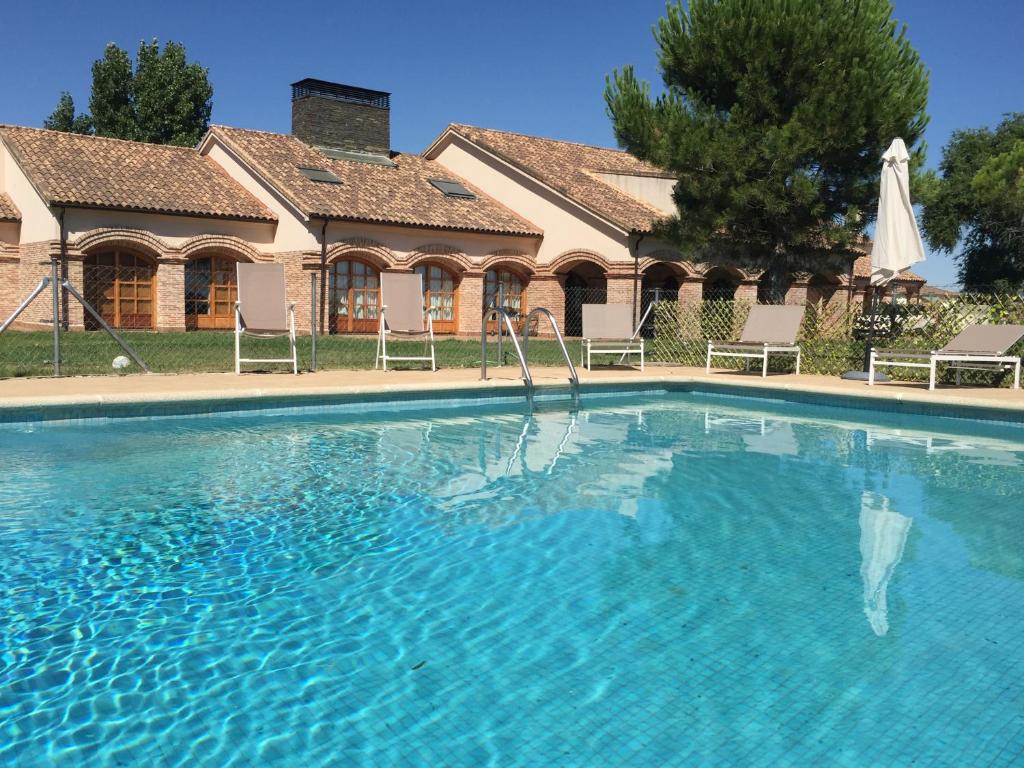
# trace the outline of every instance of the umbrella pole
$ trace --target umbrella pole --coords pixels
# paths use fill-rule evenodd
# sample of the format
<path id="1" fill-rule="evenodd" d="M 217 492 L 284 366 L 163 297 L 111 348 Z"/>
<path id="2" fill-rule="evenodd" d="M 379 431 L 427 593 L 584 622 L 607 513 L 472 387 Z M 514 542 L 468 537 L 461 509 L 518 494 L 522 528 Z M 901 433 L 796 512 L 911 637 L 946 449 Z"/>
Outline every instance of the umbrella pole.
<path id="1" fill-rule="evenodd" d="M 863 371 L 868 373 L 870 362 L 870 352 L 874 338 L 875 327 L 876 323 L 878 294 L 876 286 L 871 286 L 870 313 L 868 332 L 866 338 L 863 359 Z"/>

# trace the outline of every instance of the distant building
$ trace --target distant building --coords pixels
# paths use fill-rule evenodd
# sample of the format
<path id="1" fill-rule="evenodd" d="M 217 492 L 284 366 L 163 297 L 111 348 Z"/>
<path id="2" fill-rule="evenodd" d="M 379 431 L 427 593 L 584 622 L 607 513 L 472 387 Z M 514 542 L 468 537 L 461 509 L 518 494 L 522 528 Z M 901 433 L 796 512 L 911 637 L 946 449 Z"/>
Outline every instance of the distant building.
<path id="1" fill-rule="evenodd" d="M 0 318 L 5 317 L 49 270 L 51 256 L 65 254 L 67 275 L 113 326 L 176 331 L 233 328 L 234 264 L 239 261 L 273 261 L 285 264 L 290 294 L 301 309 L 310 306 L 311 276 L 323 288 L 323 321 L 330 333 L 375 332 L 381 270 L 422 273 L 438 334 L 479 334 L 483 308 L 499 300 L 515 315 L 535 306 L 549 307 L 568 334 L 578 333 L 582 301 L 632 302 L 636 268 L 641 286 L 690 305 L 709 297 L 758 298 L 759 273 L 698 263 L 652 237 L 653 224 L 672 211 L 672 177 L 622 151 L 452 124 L 419 156 L 390 150 L 389 93 L 307 79 L 292 85 L 292 134 L 279 134 L 213 125 L 197 148 L 179 148 L 0 125 Z M 864 256 L 845 273 L 793 274 L 786 301 L 863 301 L 869 265 Z M 41 298 L 21 317 L 25 326 L 49 324 L 53 310 Z M 91 326 L 74 301 L 66 314 L 72 328 Z M 901 284 L 910 293 L 925 281 L 909 275 Z M 299 309 L 298 323 L 308 330 L 310 312 Z"/>

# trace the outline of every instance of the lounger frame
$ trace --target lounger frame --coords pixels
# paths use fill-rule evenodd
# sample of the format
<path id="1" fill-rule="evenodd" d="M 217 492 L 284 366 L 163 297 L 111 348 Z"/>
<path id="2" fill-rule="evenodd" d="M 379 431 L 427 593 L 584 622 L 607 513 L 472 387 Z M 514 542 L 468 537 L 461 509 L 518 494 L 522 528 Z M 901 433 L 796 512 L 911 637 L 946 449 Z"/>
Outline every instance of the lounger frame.
<path id="1" fill-rule="evenodd" d="M 629 355 L 639 355 L 640 360 L 639 369 L 644 372 L 645 360 L 645 347 L 643 338 L 618 340 L 582 338 L 581 364 L 585 365 L 587 371 L 591 370 L 592 356 L 596 354 L 615 354 L 620 355 L 620 362 L 623 356 L 628 360 Z"/>
<path id="2" fill-rule="evenodd" d="M 289 329 L 285 332 L 249 332 L 244 329 L 242 320 L 240 303 L 235 301 L 235 371 L 236 375 L 241 373 L 241 364 L 246 363 L 290 363 L 294 374 L 298 375 L 296 333 L 295 328 L 295 303 L 290 303 L 288 307 Z M 275 338 L 288 335 L 291 354 L 290 358 L 241 358 L 241 337 L 244 335 L 256 338 Z"/>
<path id="3" fill-rule="evenodd" d="M 799 345 L 790 345 L 766 343 L 746 343 L 708 340 L 706 367 L 706 373 L 710 373 L 711 369 L 712 357 L 744 358 L 748 360 L 761 360 L 761 374 L 763 378 L 767 377 L 769 356 L 774 355 L 795 355 L 795 373 L 799 376 L 801 360 L 801 350 Z"/>
<path id="4" fill-rule="evenodd" d="M 432 371 L 436 371 L 436 363 L 432 317 L 429 311 L 426 312 L 426 330 L 418 332 L 398 331 L 386 328 L 386 314 L 387 306 L 385 305 L 380 308 L 377 351 L 374 368 L 382 367 L 382 370 L 387 371 L 388 361 L 413 361 L 430 362 Z M 424 354 L 429 346 L 429 355 L 417 356 L 396 356 L 387 354 L 387 339 L 389 335 L 394 336 L 404 336 L 409 338 L 424 337 Z"/>
<path id="5" fill-rule="evenodd" d="M 938 363 L 948 363 L 956 372 L 956 384 L 960 385 L 960 374 L 961 370 L 998 371 L 1014 370 L 1013 389 L 1020 389 L 1021 358 L 1017 356 L 982 353 L 977 354 L 944 352 L 940 350 L 927 352 L 918 352 L 911 350 L 887 349 L 874 349 L 870 351 L 868 385 L 875 385 L 875 369 L 886 367 L 920 368 L 929 370 L 929 390 L 934 390 L 936 386 L 937 368 Z"/>

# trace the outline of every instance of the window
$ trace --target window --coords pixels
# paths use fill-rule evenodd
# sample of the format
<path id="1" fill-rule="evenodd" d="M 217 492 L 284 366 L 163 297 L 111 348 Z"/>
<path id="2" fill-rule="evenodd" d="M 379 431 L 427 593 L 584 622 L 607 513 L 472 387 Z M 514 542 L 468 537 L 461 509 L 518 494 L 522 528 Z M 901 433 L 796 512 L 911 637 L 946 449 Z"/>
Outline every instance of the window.
<path id="1" fill-rule="evenodd" d="M 468 189 L 460 182 L 448 180 L 434 179 L 429 179 L 429 183 L 443 193 L 448 197 L 467 199 L 476 199 L 476 195 Z"/>
<path id="2" fill-rule="evenodd" d="M 113 250 L 90 255 L 85 258 L 83 265 L 83 283 L 85 298 L 97 311 L 106 323 L 119 329 L 153 329 L 155 325 L 155 281 L 156 267 L 149 259 L 127 251 Z M 91 331 L 101 326 L 86 312 L 85 327 Z"/>
<path id="3" fill-rule="evenodd" d="M 329 328 L 331 333 L 375 333 L 378 329 L 378 310 L 380 302 L 379 271 L 367 263 L 355 259 L 338 261 L 330 266 L 328 293 L 330 304 Z"/>
<path id="4" fill-rule="evenodd" d="M 185 303 L 186 325 L 187 330 L 224 329 L 234 329 L 234 306 L 237 299 L 237 262 L 229 257 L 213 256 L 194 259 L 188 262 L 185 267 Z"/>
<path id="5" fill-rule="evenodd" d="M 527 312 L 526 292 L 524 284 L 520 277 L 512 272 L 504 270 L 490 270 L 485 273 L 484 293 L 483 302 L 485 308 L 500 306 L 506 310 L 517 325 Z M 488 330 L 494 330 L 496 321 L 492 320 L 488 322 Z"/>
<path id="6" fill-rule="evenodd" d="M 422 276 L 425 296 L 426 305 L 430 310 L 435 333 L 457 333 L 458 305 L 456 286 L 457 282 L 455 277 L 452 273 L 440 266 L 432 264 L 425 264 L 416 267 L 414 271 Z"/>
<path id="7" fill-rule="evenodd" d="M 332 172 L 325 169 L 313 168 L 298 166 L 298 170 L 308 179 L 315 182 L 341 185 L 342 181 Z"/>

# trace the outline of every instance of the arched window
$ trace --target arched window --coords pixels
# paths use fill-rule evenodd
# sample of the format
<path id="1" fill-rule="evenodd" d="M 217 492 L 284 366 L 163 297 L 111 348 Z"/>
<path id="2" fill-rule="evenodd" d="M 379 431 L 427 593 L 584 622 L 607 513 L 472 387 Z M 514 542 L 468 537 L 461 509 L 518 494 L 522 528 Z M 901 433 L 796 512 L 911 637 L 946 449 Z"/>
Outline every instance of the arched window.
<path id="1" fill-rule="evenodd" d="M 106 323 L 115 328 L 126 329 L 154 329 L 156 320 L 155 305 L 155 283 L 156 267 L 149 259 L 131 252 L 117 249 L 88 255 L 83 261 L 83 283 L 85 298 L 97 311 Z M 99 324 L 86 312 L 85 327 L 90 330 L 99 329 Z"/>
<path id="2" fill-rule="evenodd" d="M 730 301 L 734 299 L 738 283 L 735 277 L 725 270 L 720 268 L 714 268 L 708 272 L 704 284 L 702 297 L 704 301 L 716 301 L 726 300 Z"/>
<path id="3" fill-rule="evenodd" d="M 186 325 L 187 330 L 230 329 L 234 327 L 234 306 L 237 299 L 237 262 L 233 259 L 223 256 L 208 256 L 190 260 L 185 267 L 185 303 Z"/>
<path id="4" fill-rule="evenodd" d="M 508 312 L 517 325 L 528 311 L 525 285 L 523 280 L 515 273 L 501 269 L 489 270 L 485 273 L 483 303 L 483 309 L 500 306 Z M 496 321 L 491 320 L 488 324 L 488 330 L 493 332 L 496 328 Z"/>
<path id="5" fill-rule="evenodd" d="M 379 271 L 368 263 L 355 259 L 347 259 L 334 262 L 330 267 L 328 293 L 330 304 L 330 333 L 375 333 L 378 328 L 378 312 L 380 304 Z"/>
<path id="6" fill-rule="evenodd" d="M 448 334 L 457 332 L 458 308 L 457 280 L 451 272 L 436 264 L 423 264 L 415 267 L 414 271 L 422 276 L 426 306 L 430 308 L 435 333 Z"/>

